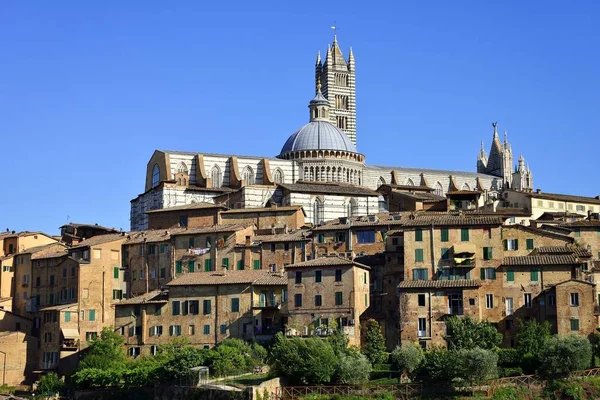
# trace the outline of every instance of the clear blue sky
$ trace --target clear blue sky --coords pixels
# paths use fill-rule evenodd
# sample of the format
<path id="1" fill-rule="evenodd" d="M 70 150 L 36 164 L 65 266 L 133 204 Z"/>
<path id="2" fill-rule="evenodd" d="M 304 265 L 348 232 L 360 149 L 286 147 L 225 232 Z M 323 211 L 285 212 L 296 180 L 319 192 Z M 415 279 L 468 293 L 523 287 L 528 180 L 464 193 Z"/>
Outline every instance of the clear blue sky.
<path id="1" fill-rule="evenodd" d="M 491 121 L 498 120 L 500 131 L 507 129 L 516 159 L 521 151 L 534 172 L 534 184 L 544 191 L 594 196 L 599 195 L 598 150 L 600 143 L 600 42 L 600 1 L 424 1 L 353 2 L 257 1 L 220 2 L 178 1 L 26 2 L 9 0 L 0 2 L 0 156 L 3 180 L 0 208 L 0 229 L 43 230 L 54 235 L 66 221 L 96 223 L 118 228 L 129 229 L 129 201 L 144 190 L 145 166 L 154 149 L 275 156 L 289 135 L 308 120 L 307 104 L 314 91 L 314 65 L 317 49 L 323 53 L 332 38 L 331 24 L 338 25 L 338 39 L 346 57 L 351 45 L 356 56 L 358 147 L 370 164 L 474 170 L 481 139 L 488 152 L 492 135 Z"/>

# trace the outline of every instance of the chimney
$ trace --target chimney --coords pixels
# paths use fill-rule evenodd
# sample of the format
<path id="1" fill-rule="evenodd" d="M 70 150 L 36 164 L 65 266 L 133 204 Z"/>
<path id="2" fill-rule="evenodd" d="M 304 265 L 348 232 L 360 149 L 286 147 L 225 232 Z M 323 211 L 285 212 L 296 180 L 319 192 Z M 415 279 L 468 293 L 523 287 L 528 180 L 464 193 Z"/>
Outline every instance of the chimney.
<path id="1" fill-rule="evenodd" d="M 542 193 L 541 189 L 538 188 L 536 191 L 537 194 L 541 194 Z"/>

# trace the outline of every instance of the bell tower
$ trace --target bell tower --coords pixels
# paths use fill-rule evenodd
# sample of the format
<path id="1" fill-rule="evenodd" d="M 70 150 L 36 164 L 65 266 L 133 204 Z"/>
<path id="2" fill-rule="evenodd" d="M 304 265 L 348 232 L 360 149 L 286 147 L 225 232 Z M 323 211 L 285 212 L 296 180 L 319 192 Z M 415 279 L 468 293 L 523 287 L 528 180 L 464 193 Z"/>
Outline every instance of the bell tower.
<path id="1" fill-rule="evenodd" d="M 355 62 L 352 49 L 349 50 L 349 56 L 347 60 L 344 57 L 338 44 L 336 35 L 334 35 L 333 43 L 328 48 L 324 63 L 321 60 L 320 53 L 318 53 L 315 68 L 315 80 L 317 84 L 320 81 L 322 85 L 321 90 L 323 95 L 329 102 L 329 118 L 332 123 L 345 132 L 349 139 L 356 145 L 356 100 L 355 77 Z"/>

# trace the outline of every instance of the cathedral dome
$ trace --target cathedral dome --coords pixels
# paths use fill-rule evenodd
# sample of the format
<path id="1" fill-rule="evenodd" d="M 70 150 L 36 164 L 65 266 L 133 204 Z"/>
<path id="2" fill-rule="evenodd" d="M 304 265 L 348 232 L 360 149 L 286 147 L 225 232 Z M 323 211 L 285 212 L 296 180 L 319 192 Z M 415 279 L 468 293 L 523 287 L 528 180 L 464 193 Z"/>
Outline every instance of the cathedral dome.
<path id="1" fill-rule="evenodd" d="M 329 122 L 324 120 L 313 120 L 298 130 L 289 137 L 281 150 L 281 154 L 297 151 L 310 150 L 336 150 L 357 153 L 356 147 L 344 132 Z"/>

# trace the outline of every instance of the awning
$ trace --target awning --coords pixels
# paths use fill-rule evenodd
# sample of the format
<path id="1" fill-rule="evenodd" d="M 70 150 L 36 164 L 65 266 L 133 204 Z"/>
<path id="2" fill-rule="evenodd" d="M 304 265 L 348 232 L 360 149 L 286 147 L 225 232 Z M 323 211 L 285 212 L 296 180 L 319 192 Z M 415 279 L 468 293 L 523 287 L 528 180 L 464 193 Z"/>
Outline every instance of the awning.
<path id="1" fill-rule="evenodd" d="M 78 329 L 74 328 L 62 328 L 61 330 L 63 335 L 65 339 L 79 339 L 80 337 L 80 335 Z"/>
<path id="2" fill-rule="evenodd" d="M 462 257 L 471 257 L 475 255 L 476 253 L 476 248 L 474 244 L 467 243 L 464 243 L 460 244 L 455 244 L 453 247 L 453 252 L 455 256 Z"/>

